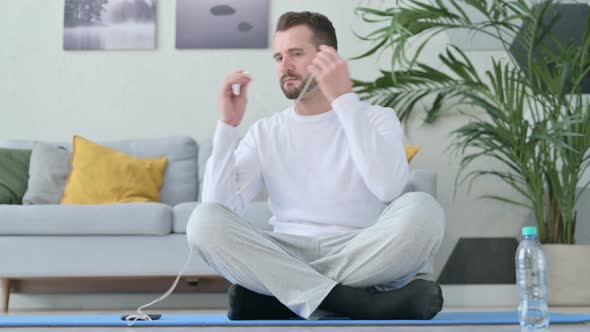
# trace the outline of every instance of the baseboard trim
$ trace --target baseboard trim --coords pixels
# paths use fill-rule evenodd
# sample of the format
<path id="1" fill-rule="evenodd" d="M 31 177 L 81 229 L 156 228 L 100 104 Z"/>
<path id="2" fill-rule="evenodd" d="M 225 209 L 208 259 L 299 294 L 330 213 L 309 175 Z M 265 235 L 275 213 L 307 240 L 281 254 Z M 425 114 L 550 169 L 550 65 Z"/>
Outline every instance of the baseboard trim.
<path id="1" fill-rule="evenodd" d="M 32 310 L 41 311 L 64 310 L 133 310 L 139 306 L 149 302 L 161 295 L 165 290 L 158 292 L 127 294 L 36 294 L 30 294 L 16 293 L 11 296 L 11 311 L 25 311 Z M 478 308 L 495 307 L 514 308 L 515 311 L 518 306 L 518 292 L 515 285 L 441 285 L 445 301 L 444 305 L 445 309 L 477 307 Z M 153 306 L 157 309 L 225 309 L 227 305 L 227 299 L 225 293 L 211 293 L 195 292 L 189 293 L 175 292 L 163 302 Z"/>
<path id="2" fill-rule="evenodd" d="M 519 294 L 515 284 L 478 284 L 474 285 L 441 285 L 443 293 L 445 307 L 512 307 L 517 308 L 519 301 Z"/>

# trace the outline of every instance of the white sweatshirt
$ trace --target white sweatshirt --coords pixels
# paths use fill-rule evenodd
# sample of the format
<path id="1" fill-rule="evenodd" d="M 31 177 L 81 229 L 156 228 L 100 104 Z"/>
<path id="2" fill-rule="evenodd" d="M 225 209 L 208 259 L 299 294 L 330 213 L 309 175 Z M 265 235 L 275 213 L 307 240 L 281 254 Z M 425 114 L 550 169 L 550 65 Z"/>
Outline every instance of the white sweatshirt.
<path id="1" fill-rule="evenodd" d="M 220 203 L 242 214 L 253 197 L 265 186 L 269 196 L 269 206 L 273 216 L 269 221 L 277 232 L 308 236 L 328 235 L 368 227 L 376 222 L 386 204 L 399 196 L 408 180 L 409 168 L 405 155 L 402 128 L 394 111 L 388 108 L 370 105 L 359 100 L 356 94 L 348 93 L 338 98 L 332 103 L 330 111 L 318 115 L 304 116 L 298 114 L 291 108 L 258 121 L 250 127 L 244 138 L 240 142 L 238 129 L 219 121 L 213 139 L 213 152 L 206 165 L 203 187 L 203 201 Z"/>

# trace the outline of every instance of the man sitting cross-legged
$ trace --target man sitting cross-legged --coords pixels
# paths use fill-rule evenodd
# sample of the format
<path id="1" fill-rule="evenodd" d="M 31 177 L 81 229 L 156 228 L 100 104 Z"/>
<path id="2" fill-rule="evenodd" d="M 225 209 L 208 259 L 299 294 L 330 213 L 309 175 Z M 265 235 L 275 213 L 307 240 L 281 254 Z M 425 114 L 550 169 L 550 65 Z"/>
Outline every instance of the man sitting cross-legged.
<path id="1" fill-rule="evenodd" d="M 192 213 L 187 230 L 188 243 L 209 265 L 234 284 L 229 291 L 229 319 L 282 319 L 299 316 L 307 319 L 318 309 L 348 316 L 353 319 L 430 319 L 441 310 L 443 302 L 440 286 L 433 282 L 414 278 L 438 249 L 444 233 L 444 212 L 433 196 L 419 192 L 401 194 L 410 176 L 404 149 L 402 128 L 393 110 L 364 103 L 353 92 L 347 64 L 338 54 L 335 31 L 330 21 L 321 14 L 306 12 L 289 12 L 280 17 L 274 39 L 273 54 L 280 86 L 287 98 L 295 101 L 302 92 L 306 81 L 313 75 L 309 88 L 292 107 L 256 122 L 240 142 L 238 128 L 245 112 L 247 91 L 251 78 L 245 71 L 235 71 L 225 78 L 219 96 L 220 119 L 215 130 L 212 154 L 206 165 L 203 189 L 203 203 Z M 252 226 L 241 216 L 250 201 L 263 187 L 267 189 L 274 231 L 263 231 Z M 241 85 L 238 95 L 231 92 L 234 84 Z"/>

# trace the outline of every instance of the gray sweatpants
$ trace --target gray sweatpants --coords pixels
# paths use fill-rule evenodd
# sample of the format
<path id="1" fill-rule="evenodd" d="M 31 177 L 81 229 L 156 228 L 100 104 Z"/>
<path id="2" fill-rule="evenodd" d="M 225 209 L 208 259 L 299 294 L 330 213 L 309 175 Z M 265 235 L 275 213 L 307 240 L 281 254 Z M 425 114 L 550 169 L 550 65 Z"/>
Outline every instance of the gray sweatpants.
<path id="1" fill-rule="evenodd" d="M 256 229 L 246 220 L 224 206 L 214 203 L 203 203 L 192 212 L 187 228 L 187 237 L 191 248 L 200 254 L 209 265 L 228 280 L 261 294 L 272 295 L 301 317 L 308 318 L 337 283 L 354 287 L 378 286 L 393 289 L 401 287 L 411 280 L 430 259 L 440 246 L 444 232 L 444 212 L 436 200 L 426 193 L 415 192 L 402 195 L 385 209 L 375 224 L 365 229 L 330 236 L 310 237 L 284 234 Z"/>

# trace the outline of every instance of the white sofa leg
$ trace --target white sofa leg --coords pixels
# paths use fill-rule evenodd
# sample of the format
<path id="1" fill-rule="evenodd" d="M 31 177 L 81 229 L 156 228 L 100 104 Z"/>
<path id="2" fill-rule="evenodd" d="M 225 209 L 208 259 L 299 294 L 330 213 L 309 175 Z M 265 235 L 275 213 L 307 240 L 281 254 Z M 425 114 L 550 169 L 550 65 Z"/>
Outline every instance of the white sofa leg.
<path id="1" fill-rule="evenodd" d="M 9 300 L 11 288 L 11 280 L 7 278 L 3 278 L 2 280 L 3 298 L 3 302 L 2 300 L 3 306 L 3 312 L 6 313 L 8 312 Z"/>

